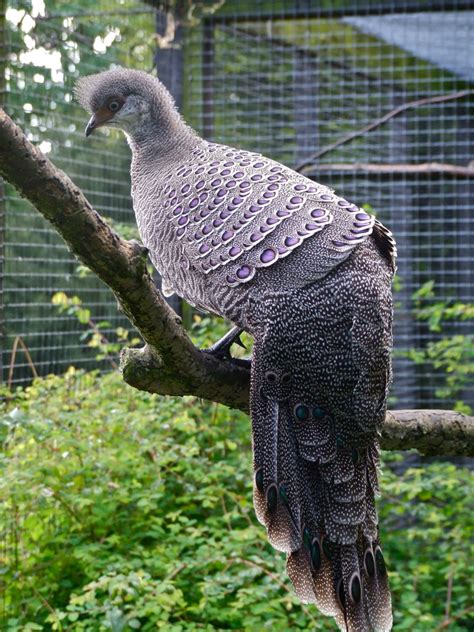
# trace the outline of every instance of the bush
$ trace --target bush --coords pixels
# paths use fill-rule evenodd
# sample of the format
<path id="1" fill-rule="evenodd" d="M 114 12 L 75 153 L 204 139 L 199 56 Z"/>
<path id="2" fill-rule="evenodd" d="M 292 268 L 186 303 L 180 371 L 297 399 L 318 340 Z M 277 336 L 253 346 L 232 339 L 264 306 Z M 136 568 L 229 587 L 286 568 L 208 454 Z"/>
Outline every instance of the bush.
<path id="1" fill-rule="evenodd" d="M 243 630 L 247 631 L 335 630 L 334 623 L 313 607 L 299 604 L 284 573 L 285 556 L 272 550 L 254 516 L 252 504 L 250 422 L 245 415 L 191 398 L 177 399 L 152 396 L 124 385 L 117 374 L 102 376 L 70 370 L 65 377 L 49 376 L 5 399 L 0 420 L 1 452 L 0 524 L 2 539 L 0 629 L 10 632 L 33 630 L 121 631 L 126 630 Z M 390 565 L 397 630 L 433 631 L 440 628 L 447 613 L 449 631 L 468 630 L 469 594 L 468 543 L 472 524 L 469 509 L 469 471 L 441 461 L 395 474 L 400 455 L 387 455 L 380 512 L 385 553 Z"/>

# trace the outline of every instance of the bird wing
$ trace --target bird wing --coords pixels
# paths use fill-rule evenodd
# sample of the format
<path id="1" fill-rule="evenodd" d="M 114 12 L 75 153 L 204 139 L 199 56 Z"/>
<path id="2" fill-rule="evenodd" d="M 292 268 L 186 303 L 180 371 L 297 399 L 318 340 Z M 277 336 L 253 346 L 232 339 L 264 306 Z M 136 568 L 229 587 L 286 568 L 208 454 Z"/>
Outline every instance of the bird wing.
<path id="1" fill-rule="evenodd" d="M 230 287 L 250 281 L 259 269 L 269 267 L 299 248 L 308 238 L 317 236 L 317 256 L 312 257 L 302 278 L 312 281 L 323 276 L 350 255 L 354 248 L 373 232 L 375 218 L 353 204 L 338 196 L 330 189 L 307 178 L 276 162 L 254 153 L 215 144 L 206 144 L 191 155 L 187 163 L 175 167 L 164 190 L 164 210 L 174 236 L 181 242 L 184 254 L 193 265 L 205 274 L 225 270 L 224 280 Z"/>

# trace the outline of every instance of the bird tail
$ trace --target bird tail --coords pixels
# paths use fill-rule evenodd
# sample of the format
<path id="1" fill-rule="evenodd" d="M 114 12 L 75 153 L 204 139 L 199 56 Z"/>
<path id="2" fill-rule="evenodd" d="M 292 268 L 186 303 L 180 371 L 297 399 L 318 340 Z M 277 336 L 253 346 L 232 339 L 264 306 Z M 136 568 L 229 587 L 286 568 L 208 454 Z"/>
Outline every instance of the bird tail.
<path id="1" fill-rule="evenodd" d="M 252 363 L 251 398 L 254 462 L 254 504 L 258 520 L 266 527 L 270 543 L 278 550 L 287 552 L 287 572 L 298 596 L 304 603 L 315 603 L 321 612 L 334 617 L 340 629 L 346 632 L 388 632 L 392 626 L 391 603 L 387 573 L 380 543 L 374 498 L 378 493 L 377 470 L 379 462 L 379 450 L 375 432 L 364 431 L 341 411 L 353 405 L 358 382 L 354 372 L 338 351 L 328 352 L 332 335 L 321 338 L 298 336 L 298 326 L 308 329 L 308 322 L 304 314 L 295 313 L 283 322 L 266 327 L 261 336 L 256 335 Z M 333 376 L 348 365 L 339 381 Z M 351 331 L 348 322 L 341 331 Z M 339 350 L 345 346 L 339 340 Z"/>

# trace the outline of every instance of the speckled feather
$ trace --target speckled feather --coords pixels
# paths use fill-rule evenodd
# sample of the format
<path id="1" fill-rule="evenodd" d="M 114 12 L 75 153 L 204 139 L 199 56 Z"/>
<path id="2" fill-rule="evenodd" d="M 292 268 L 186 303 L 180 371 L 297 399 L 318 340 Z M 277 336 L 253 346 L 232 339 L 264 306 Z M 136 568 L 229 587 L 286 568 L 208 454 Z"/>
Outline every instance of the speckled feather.
<path id="1" fill-rule="evenodd" d="M 92 110 L 125 84 L 127 94 L 149 95 L 148 120 L 145 115 L 125 128 L 132 150 L 132 194 L 140 235 L 163 278 L 166 293 L 175 291 L 195 306 L 222 315 L 254 335 L 251 377 L 251 407 L 254 460 L 254 501 L 257 518 L 266 527 L 271 545 L 287 554 L 287 570 L 301 601 L 315 603 L 322 612 L 334 617 L 341 630 L 348 632 L 387 632 L 392 626 L 390 595 L 380 540 L 374 499 L 378 492 L 378 435 L 384 419 L 391 376 L 391 281 L 395 267 L 396 246 L 390 232 L 375 218 L 325 187 L 262 155 L 203 141 L 183 123 L 161 84 L 133 71 L 105 72 L 81 83 L 77 91 L 82 104 Z"/>

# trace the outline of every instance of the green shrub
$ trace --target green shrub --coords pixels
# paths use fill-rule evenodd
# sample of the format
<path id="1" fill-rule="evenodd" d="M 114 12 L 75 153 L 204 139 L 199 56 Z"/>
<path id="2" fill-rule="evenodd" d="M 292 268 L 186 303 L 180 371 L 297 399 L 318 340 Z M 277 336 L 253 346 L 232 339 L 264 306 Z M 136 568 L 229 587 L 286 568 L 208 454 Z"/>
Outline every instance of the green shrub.
<path id="1" fill-rule="evenodd" d="M 250 423 L 245 415 L 191 398 L 171 399 L 139 392 L 123 384 L 118 375 L 85 374 L 71 369 L 64 378 L 53 376 L 35 381 L 31 387 L 6 396 L 0 418 L 1 441 L 0 524 L 2 543 L 0 569 L 0 629 L 8 632 L 34 630 L 72 630 L 96 632 L 103 630 L 242 630 L 246 631 L 335 630 L 333 621 L 320 615 L 314 607 L 299 604 L 284 573 L 284 555 L 273 551 L 266 541 L 264 529 L 256 522 L 252 505 Z M 469 471 L 442 462 L 394 474 L 399 455 L 387 455 L 380 512 L 385 553 L 390 565 L 397 630 L 431 631 L 441 628 L 447 610 L 449 631 L 468 630 L 469 594 L 469 539 L 472 523 L 469 511 Z"/>

